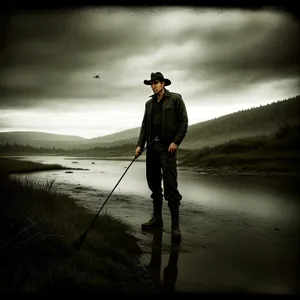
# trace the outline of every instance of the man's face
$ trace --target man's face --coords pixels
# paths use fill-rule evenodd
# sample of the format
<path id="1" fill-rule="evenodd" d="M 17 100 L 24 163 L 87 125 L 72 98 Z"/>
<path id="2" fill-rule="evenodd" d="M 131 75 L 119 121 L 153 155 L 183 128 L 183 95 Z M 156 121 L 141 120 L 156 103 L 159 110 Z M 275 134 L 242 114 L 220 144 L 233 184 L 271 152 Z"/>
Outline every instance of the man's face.
<path id="1" fill-rule="evenodd" d="M 164 82 L 161 82 L 157 80 L 153 80 L 155 81 L 152 81 L 151 86 L 154 93 L 159 93 L 164 87 Z"/>

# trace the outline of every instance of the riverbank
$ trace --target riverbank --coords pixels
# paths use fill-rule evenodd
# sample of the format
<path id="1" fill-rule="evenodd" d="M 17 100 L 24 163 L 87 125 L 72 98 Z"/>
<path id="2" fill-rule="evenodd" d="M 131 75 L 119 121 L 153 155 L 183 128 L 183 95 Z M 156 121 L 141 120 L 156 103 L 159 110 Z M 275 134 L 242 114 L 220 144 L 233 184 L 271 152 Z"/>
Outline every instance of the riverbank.
<path id="1" fill-rule="evenodd" d="M 259 136 L 235 139 L 230 140 L 224 143 L 210 147 L 204 147 L 198 150 L 183 152 L 182 155 L 179 155 L 180 165 L 184 167 L 190 167 L 199 172 L 208 175 L 237 175 L 272 176 L 299 176 L 300 158 L 299 152 L 300 148 L 300 124 L 292 126 L 281 127 L 277 132 L 266 136 Z"/>
<path id="2" fill-rule="evenodd" d="M 77 206 L 71 198 L 66 195 L 58 193 L 53 187 L 52 181 L 42 184 L 32 181 L 21 180 L 8 175 L 12 173 L 33 172 L 47 170 L 59 170 L 64 168 L 58 165 L 50 165 L 0 158 L 0 190 L 1 208 L 0 213 L 2 233 L 0 251 L 1 272 L 0 289 L 3 294 L 27 294 L 69 291 L 100 292 L 105 291 L 129 294 L 150 293 L 157 293 L 162 291 L 161 287 L 156 284 L 154 280 L 138 262 L 142 251 L 133 235 L 131 226 L 125 222 L 105 213 L 101 213 L 88 233 L 80 250 L 74 249 L 72 242 L 85 232 L 95 215 L 90 213 L 87 209 Z"/>
<path id="3" fill-rule="evenodd" d="M 20 173 L 24 173 L 40 171 L 55 170 L 83 170 L 87 171 L 90 169 L 64 167 L 58 164 L 55 164 L 47 165 L 35 162 L 19 160 L 20 156 L 16 156 L 16 157 L 11 156 L 9 157 L 0 157 L 0 172 L 3 174 Z"/>
<path id="4" fill-rule="evenodd" d="M 193 150 L 179 148 L 177 154 L 178 168 L 192 170 L 204 175 L 221 176 L 295 176 L 299 176 L 300 160 L 299 152 L 300 148 L 300 126 L 291 127 L 283 128 L 277 132 L 268 136 L 262 136 L 234 139 L 222 144 L 211 147 L 205 147 Z M 132 161 L 135 148 L 135 144 L 127 144 L 123 147 L 119 146 L 106 148 L 97 148 L 82 150 L 78 149 L 62 151 L 47 149 L 50 151 L 38 151 L 34 148 L 26 152 L 23 146 L 19 145 L 12 146 L 8 145 L 2 149 L 0 156 L 8 155 L 17 158 L 21 156 L 62 156 L 74 160 L 111 160 Z M 144 152 L 135 162 L 145 163 L 146 156 Z"/>
<path id="5" fill-rule="evenodd" d="M 211 176 L 246 176 L 269 177 L 283 177 L 287 178 L 291 177 L 295 178 L 300 176 L 299 172 L 283 172 L 271 170 L 263 170 L 239 169 L 234 167 L 228 166 L 214 168 L 212 167 L 204 167 L 183 166 L 179 164 L 178 166 L 178 170 L 195 172 L 202 175 Z"/>

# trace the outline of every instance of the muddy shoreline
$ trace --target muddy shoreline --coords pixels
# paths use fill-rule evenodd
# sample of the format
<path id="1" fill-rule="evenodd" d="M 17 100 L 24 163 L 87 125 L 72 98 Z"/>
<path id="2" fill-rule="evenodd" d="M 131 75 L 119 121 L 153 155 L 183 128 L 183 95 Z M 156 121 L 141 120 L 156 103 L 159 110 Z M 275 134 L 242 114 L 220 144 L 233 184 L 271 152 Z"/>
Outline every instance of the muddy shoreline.
<path id="1" fill-rule="evenodd" d="M 272 218 L 268 212 L 271 207 L 265 205 L 265 210 L 252 213 L 245 208 L 241 211 L 227 206 L 213 207 L 211 201 L 195 203 L 183 201 L 180 210 L 180 225 L 182 233 L 182 239 L 179 249 L 172 250 L 171 243 L 171 222 L 170 213 L 165 200 L 163 204 L 163 212 L 164 228 L 161 238 L 156 238 L 152 232 L 142 232 L 140 225 L 151 217 L 152 211 L 152 204 L 150 198 L 142 195 L 131 193 L 126 194 L 116 191 L 111 197 L 104 210 L 116 217 L 129 223 L 133 228 L 133 234 L 142 251 L 140 262 L 141 266 L 151 272 L 150 276 L 156 276 L 159 282 L 169 280 L 177 292 L 205 293 L 210 292 L 232 293 L 236 292 L 282 294 L 294 294 L 297 286 L 296 277 L 297 255 L 296 250 L 298 233 L 295 221 L 283 210 L 280 217 Z M 104 191 L 77 183 L 71 184 L 62 181 L 56 183 L 56 187 L 59 191 L 72 197 L 77 204 L 85 207 L 96 213 L 111 190 Z M 252 191 L 249 198 L 245 198 L 245 201 L 251 199 Z M 174 271 L 168 273 L 168 267 Z"/>

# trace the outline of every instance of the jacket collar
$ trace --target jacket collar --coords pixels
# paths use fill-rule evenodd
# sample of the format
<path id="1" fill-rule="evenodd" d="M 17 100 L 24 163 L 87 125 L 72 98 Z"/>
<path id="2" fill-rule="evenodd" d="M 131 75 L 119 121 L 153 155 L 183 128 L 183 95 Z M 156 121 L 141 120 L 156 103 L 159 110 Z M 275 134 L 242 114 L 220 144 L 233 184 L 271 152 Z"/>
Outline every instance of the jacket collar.
<path id="1" fill-rule="evenodd" d="M 165 88 L 165 91 L 163 97 L 168 97 L 170 94 L 169 90 Z M 155 98 L 156 98 L 156 94 L 155 93 L 151 95 L 148 97 Z"/>

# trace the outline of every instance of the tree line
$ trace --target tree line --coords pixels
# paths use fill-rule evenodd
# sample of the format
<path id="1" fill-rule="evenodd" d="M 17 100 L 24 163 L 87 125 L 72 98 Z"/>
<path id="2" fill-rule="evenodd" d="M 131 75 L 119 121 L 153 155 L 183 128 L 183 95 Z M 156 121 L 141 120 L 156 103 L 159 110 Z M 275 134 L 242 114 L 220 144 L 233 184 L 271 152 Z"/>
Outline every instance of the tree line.
<path id="1" fill-rule="evenodd" d="M 102 147 L 96 147 L 85 149 L 80 149 L 76 148 L 72 149 L 67 149 L 52 147 L 53 148 L 39 147 L 34 147 L 29 145 L 25 145 L 19 144 L 15 142 L 11 144 L 7 142 L 7 143 L 0 145 L 0 154 L 4 154 L 8 155 L 11 153 L 15 154 L 18 153 L 20 154 L 25 153 L 46 154 L 69 155 L 76 154 L 95 155 L 109 153 L 107 152 L 121 153 L 123 152 L 134 153 L 135 149 L 135 144 L 127 144 L 115 146 L 107 147 L 108 146 Z"/>
<path id="2" fill-rule="evenodd" d="M 294 124 L 295 122 L 299 121 L 299 113 L 300 95 L 288 99 L 277 101 L 266 105 L 243 110 L 230 114 L 207 121 L 191 125 L 188 131 L 187 139 L 204 138 L 227 133 L 240 131 L 250 132 L 257 132 L 258 134 L 268 128 L 275 132 L 282 125 L 286 123 Z"/>

